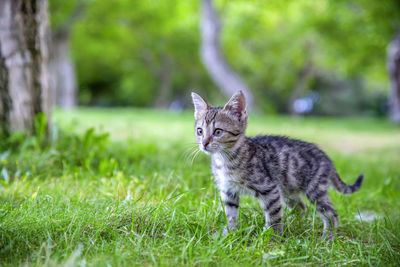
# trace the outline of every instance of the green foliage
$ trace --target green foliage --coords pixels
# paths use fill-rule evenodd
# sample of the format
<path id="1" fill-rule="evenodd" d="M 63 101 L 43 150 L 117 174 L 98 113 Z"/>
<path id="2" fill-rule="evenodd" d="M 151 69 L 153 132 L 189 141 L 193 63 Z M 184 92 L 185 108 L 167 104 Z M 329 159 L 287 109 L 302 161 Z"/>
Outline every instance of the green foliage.
<path id="1" fill-rule="evenodd" d="M 332 102 L 329 96 L 334 94 L 337 83 L 348 84 L 357 79 L 361 82 L 343 88 L 351 96 L 352 106 L 349 111 L 347 103 L 342 101 L 336 102 L 336 107 L 346 114 L 355 114 L 361 111 L 374 112 L 364 101 L 380 102 L 378 95 L 386 93 L 389 87 L 386 69 L 386 47 L 400 27 L 399 4 L 395 1 L 387 1 L 383 4 L 373 1 L 317 1 L 246 1 L 223 1 L 220 8 L 224 24 L 224 45 L 227 56 L 245 77 L 260 99 L 273 99 L 279 111 L 285 111 L 289 96 L 299 79 L 299 73 L 309 61 L 315 69 L 314 82 L 305 87 L 304 96 L 309 89 L 322 94 L 321 107 L 314 113 L 336 115 L 328 109 L 319 112 L 324 105 L 328 105 Z M 319 86 L 321 80 L 326 84 L 327 80 L 331 83 L 324 87 Z"/>
<path id="2" fill-rule="evenodd" d="M 350 109 L 343 100 L 335 103 L 346 114 L 365 112 L 370 114 L 383 112 L 371 110 L 371 106 L 380 105 L 381 95 L 387 95 L 388 79 L 385 67 L 386 48 L 394 34 L 400 27 L 399 5 L 395 0 L 380 2 L 369 0 L 342 1 L 322 0 L 304 1 L 248 1 L 238 0 L 230 1 L 214 0 L 220 15 L 223 27 L 222 35 L 223 51 L 228 60 L 243 77 L 254 93 L 261 110 L 286 112 L 290 94 L 299 80 L 299 73 L 309 61 L 316 71 L 312 81 L 300 95 L 305 96 L 309 90 L 318 91 L 322 96 L 321 108 L 316 109 L 316 114 L 331 114 L 330 109 L 320 110 L 323 106 L 330 103 L 328 97 L 334 93 L 332 88 L 338 83 L 348 84 L 357 79 L 361 82 L 344 88 L 354 100 Z M 199 57 L 200 36 L 199 29 L 200 0 L 176 1 L 84 0 L 68 1 L 50 0 L 53 28 L 68 20 L 75 7 L 82 5 L 86 7 L 84 14 L 74 28 L 72 35 L 72 54 L 75 60 L 78 73 L 80 92 L 80 104 L 152 106 L 163 83 L 167 83 L 171 90 L 167 97 L 170 102 L 176 99 L 189 103 L 188 90 L 195 90 L 216 99 L 220 95 L 206 73 Z M 333 81 L 328 87 L 319 87 L 322 81 Z"/>
<path id="3" fill-rule="evenodd" d="M 76 7 L 80 4 L 86 1 L 87 2 L 86 0 L 71 0 L 67 1 L 59 0 L 50 0 L 49 2 L 50 22 L 50 23 L 52 30 L 59 29 L 70 19 L 71 14 L 73 14 Z"/>
<path id="4" fill-rule="evenodd" d="M 106 105 L 115 104 L 143 106 L 152 104 L 160 86 L 163 72 L 170 76 L 173 96 L 178 96 L 189 87 L 200 86 L 204 80 L 208 80 L 201 66 L 198 55 L 198 26 L 197 5 L 193 5 L 193 2 L 171 1 L 103 1 L 99 0 L 93 2 L 88 9 L 85 18 L 77 25 L 73 35 L 73 54 L 76 60 L 81 88 L 90 91 L 92 103 Z"/>
<path id="5" fill-rule="evenodd" d="M 38 145 L 41 145 L 44 141 L 46 136 L 47 130 L 48 125 L 47 120 L 45 113 L 41 112 L 37 114 L 36 114 L 34 119 L 35 135 L 36 135 L 35 140 L 36 140 Z"/>
<path id="6" fill-rule="evenodd" d="M 314 207 L 309 204 L 307 214 L 302 218 L 294 212 L 284 209 L 284 222 L 287 227 L 281 241 L 271 240 L 271 231 L 262 231 L 264 218 L 257 201 L 252 198 L 242 198 L 240 210 L 240 230 L 224 237 L 220 234 L 226 222 L 209 168 L 209 158 L 201 155 L 192 161 L 190 153 L 195 146 L 193 142 L 193 115 L 130 109 L 100 110 L 83 109 L 70 113 L 56 111 L 54 120 L 60 127 L 53 135 L 53 142 L 39 142 L 38 136 L 28 137 L 20 133 L 0 141 L 0 261 L 3 266 L 28 265 L 38 266 L 79 265 L 97 266 L 146 265 L 227 265 L 235 266 L 318 265 L 379 265 L 398 266 L 400 262 L 400 216 L 399 211 L 400 187 L 398 165 L 400 159 L 399 130 L 387 122 L 369 119 L 294 119 L 283 117 L 251 116 L 249 134 L 271 133 L 284 134 L 314 142 L 323 147 L 333 159 L 345 182 L 351 183 L 361 171 L 366 179 L 360 192 L 347 197 L 331 191 L 330 196 L 340 216 L 340 224 L 336 240 L 330 243 L 320 240 L 322 221 L 316 216 Z M 377 218 L 371 221 L 356 219 L 365 212 L 376 214 Z M 74 131 L 68 130 L 73 123 Z M 110 134 L 99 133 L 99 129 Z"/>

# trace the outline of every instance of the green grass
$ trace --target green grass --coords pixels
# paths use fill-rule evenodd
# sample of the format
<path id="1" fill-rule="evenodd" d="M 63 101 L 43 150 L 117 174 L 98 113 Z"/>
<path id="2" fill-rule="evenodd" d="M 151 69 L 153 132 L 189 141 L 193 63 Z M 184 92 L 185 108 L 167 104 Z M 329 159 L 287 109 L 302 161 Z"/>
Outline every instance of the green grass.
<path id="1" fill-rule="evenodd" d="M 360 118 L 345 119 L 272 117 L 255 115 L 250 118 L 249 134 L 282 134 L 317 143 L 330 155 L 343 179 L 348 183 L 353 183 L 359 173 L 364 173 L 365 181 L 361 190 L 353 195 L 345 197 L 331 190 L 330 195 L 340 217 L 340 223 L 336 238 L 332 243 L 320 240 L 322 222 L 309 203 L 307 214 L 301 219 L 298 214 L 286 209 L 284 213 L 285 231 L 281 241 L 271 240 L 271 231 L 263 231 L 263 214 L 256 200 L 246 196 L 241 202 L 239 222 L 241 229 L 226 236 L 221 236 L 225 218 L 209 167 L 209 157 L 201 154 L 192 161 L 190 153 L 194 149 L 193 122 L 192 112 L 181 114 L 147 110 L 125 109 L 80 109 L 72 112 L 56 111 L 53 120 L 58 127 L 53 133 L 54 141 L 49 143 L 39 137 L 26 138 L 22 133 L 0 141 L 0 265 L 66 266 L 175 265 L 249 266 L 304 265 L 316 266 L 325 265 L 400 265 L 400 129 L 383 120 Z M 369 222 L 358 219 L 359 215 L 367 212 L 377 217 Z"/>

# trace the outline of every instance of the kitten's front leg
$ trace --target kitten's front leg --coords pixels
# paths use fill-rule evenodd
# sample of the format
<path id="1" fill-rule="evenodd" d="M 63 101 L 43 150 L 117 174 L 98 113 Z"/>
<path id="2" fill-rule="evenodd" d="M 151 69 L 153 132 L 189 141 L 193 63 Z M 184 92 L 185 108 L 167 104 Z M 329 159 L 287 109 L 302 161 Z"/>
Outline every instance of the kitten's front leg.
<path id="1" fill-rule="evenodd" d="M 220 195 L 223 203 L 224 204 L 225 212 L 227 218 L 228 224 L 227 228 L 225 228 L 223 234 L 225 235 L 232 231 L 236 229 L 236 224 L 240 199 L 239 198 L 239 194 L 231 192 L 232 191 L 226 190 L 228 191 L 221 191 Z"/>

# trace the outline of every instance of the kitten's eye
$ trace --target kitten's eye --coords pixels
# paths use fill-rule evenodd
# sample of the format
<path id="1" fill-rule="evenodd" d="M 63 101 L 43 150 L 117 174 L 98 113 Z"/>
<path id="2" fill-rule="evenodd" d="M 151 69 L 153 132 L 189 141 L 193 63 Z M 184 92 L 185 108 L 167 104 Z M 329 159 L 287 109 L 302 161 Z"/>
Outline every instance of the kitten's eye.
<path id="1" fill-rule="evenodd" d="M 214 135 L 216 136 L 220 136 L 222 134 L 223 130 L 221 129 L 217 129 L 214 131 Z"/>
<path id="2" fill-rule="evenodd" d="M 199 136 L 203 134 L 203 132 L 202 128 L 197 128 L 197 135 L 199 135 Z"/>

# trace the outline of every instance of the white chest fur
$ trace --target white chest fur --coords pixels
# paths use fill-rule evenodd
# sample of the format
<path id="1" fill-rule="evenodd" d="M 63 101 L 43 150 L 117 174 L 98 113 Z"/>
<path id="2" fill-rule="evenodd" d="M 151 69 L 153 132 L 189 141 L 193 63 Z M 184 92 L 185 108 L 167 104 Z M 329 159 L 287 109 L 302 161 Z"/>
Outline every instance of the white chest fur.
<path id="1" fill-rule="evenodd" d="M 229 168 L 227 160 L 222 155 L 218 154 L 214 154 L 212 157 L 212 169 L 217 185 L 220 190 L 225 192 L 229 191 L 233 191 L 242 194 L 253 194 L 245 185 L 246 183 L 245 178 L 245 174 L 240 171 L 236 169 Z"/>

